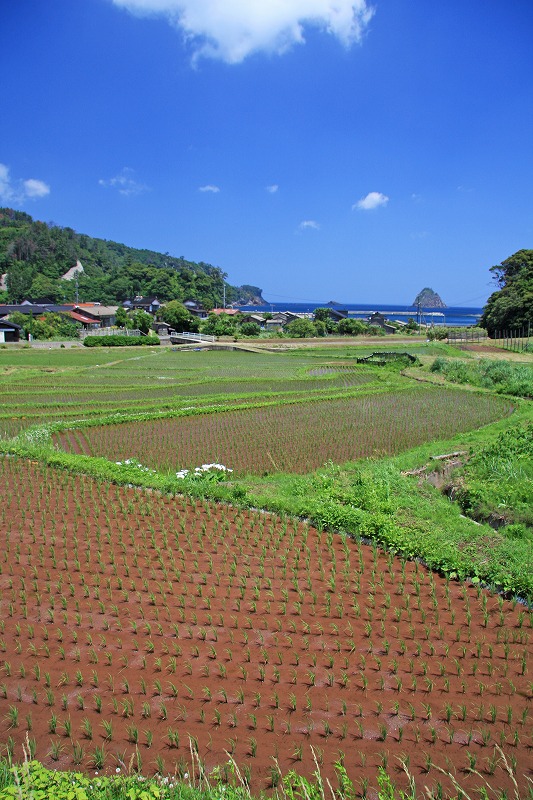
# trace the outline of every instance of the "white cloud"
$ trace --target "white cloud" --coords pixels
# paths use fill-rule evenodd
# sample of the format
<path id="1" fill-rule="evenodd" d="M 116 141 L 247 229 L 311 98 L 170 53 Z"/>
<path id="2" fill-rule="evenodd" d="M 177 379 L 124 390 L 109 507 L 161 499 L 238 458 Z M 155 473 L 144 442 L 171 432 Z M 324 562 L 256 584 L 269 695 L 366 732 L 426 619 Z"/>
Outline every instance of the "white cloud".
<path id="1" fill-rule="evenodd" d="M 111 0 L 114 4 L 139 15 L 158 15 L 166 17 L 171 24 L 181 29 L 186 39 L 192 43 L 196 57 L 202 56 L 221 59 L 229 63 L 238 63 L 254 52 L 282 53 L 295 44 L 305 43 L 304 28 L 306 24 L 321 28 L 336 37 L 346 46 L 359 42 L 374 12 L 366 0 Z"/>
<path id="2" fill-rule="evenodd" d="M 24 180 L 11 180 L 10 171 L 7 165 L 0 163 L 0 202 L 14 204 L 18 205 L 29 199 L 36 199 L 44 197 L 50 193 L 50 187 L 43 181 L 32 178 Z"/>
<path id="3" fill-rule="evenodd" d="M 273 184 L 265 187 L 267 192 L 273 194 L 277 193 L 279 189 L 279 185 L 275 184 Z"/>
<path id="4" fill-rule="evenodd" d="M 50 193 L 50 189 L 48 185 L 42 181 L 37 179 L 29 179 L 23 182 L 23 186 L 27 197 L 32 198 L 38 198 L 46 196 Z"/>
<path id="5" fill-rule="evenodd" d="M 149 190 L 149 187 L 137 181 L 134 177 L 135 171 L 129 167 L 125 167 L 117 175 L 109 179 L 100 179 L 98 182 L 100 186 L 116 189 L 122 196 L 135 196 L 143 193 Z"/>
<path id="6" fill-rule="evenodd" d="M 308 229 L 319 230 L 320 228 L 320 224 L 314 220 L 303 220 L 299 225 L 299 230 L 304 230 Z"/>
<path id="7" fill-rule="evenodd" d="M 372 210 L 382 206 L 386 206 L 389 200 L 389 197 L 379 192 L 374 191 L 369 193 L 352 206 L 352 210 Z"/>
<path id="8" fill-rule="evenodd" d="M 199 191 L 205 193 L 219 193 L 221 189 L 217 186 L 212 184 L 208 184 L 203 186 L 199 187 Z"/>

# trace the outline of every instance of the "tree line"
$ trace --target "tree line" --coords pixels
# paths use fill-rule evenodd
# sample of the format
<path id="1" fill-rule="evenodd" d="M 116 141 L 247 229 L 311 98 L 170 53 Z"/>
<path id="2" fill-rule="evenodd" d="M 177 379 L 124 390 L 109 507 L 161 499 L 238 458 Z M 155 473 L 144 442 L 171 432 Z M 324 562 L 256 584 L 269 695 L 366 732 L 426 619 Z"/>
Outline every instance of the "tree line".
<path id="1" fill-rule="evenodd" d="M 162 302 L 170 300 L 195 300 L 208 309 L 222 305 L 224 287 L 227 303 L 239 301 L 245 303 L 253 297 L 261 294 L 261 290 L 253 286 L 236 287 L 227 283 L 227 274 L 219 267 L 203 262 L 195 262 L 155 251 L 132 248 L 117 242 L 100 239 L 77 233 L 71 228 L 34 220 L 28 213 L 0 207 L 0 275 L 6 275 L 7 290 L 0 292 L 0 302 L 17 303 L 27 298 L 37 299 L 46 298 L 56 304 L 98 301 L 105 305 L 115 305 L 139 295 L 156 297 Z M 61 277 L 79 261 L 84 267 L 77 280 L 65 280 Z"/>

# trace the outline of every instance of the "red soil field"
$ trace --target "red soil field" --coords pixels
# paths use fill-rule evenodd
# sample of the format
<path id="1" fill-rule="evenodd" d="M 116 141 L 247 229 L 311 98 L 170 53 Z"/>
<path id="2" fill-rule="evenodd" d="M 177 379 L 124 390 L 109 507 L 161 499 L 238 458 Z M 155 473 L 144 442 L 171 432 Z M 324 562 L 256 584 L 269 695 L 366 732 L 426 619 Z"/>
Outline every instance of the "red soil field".
<path id="1" fill-rule="evenodd" d="M 486 781 L 510 793 L 515 791 L 494 745 L 502 747 L 521 791 L 532 774 L 531 613 L 522 605 L 428 572 L 425 568 L 332 533 L 319 532 L 305 522 L 108 485 L 13 458 L 0 459 L 1 520 L 4 542 L 0 562 L 0 739 L 19 759 L 27 732 L 41 762 L 53 768 L 95 770 L 100 747 L 106 760 L 99 773 L 127 767 L 132 757 L 143 772 L 190 773 L 191 745 L 208 772 L 233 758 L 255 793 L 276 783 L 277 770 L 313 775 L 313 748 L 323 776 L 336 785 L 334 763 L 342 762 L 361 796 L 375 786 L 378 766 L 386 766 L 400 787 L 408 784 L 400 762 L 404 761 L 419 785 L 454 791 L 442 768 L 470 792 Z"/>

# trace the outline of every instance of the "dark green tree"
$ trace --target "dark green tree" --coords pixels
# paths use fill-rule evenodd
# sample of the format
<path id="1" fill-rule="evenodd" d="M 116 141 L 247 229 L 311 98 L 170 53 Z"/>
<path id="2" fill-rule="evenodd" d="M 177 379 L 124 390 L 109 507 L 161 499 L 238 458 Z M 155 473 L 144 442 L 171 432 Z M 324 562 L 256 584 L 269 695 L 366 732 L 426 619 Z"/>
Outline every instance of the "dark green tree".
<path id="1" fill-rule="evenodd" d="M 331 315 L 329 308 L 325 307 L 315 308 L 314 315 L 315 324 L 319 322 L 324 324 L 326 333 L 334 333 L 337 329 L 337 324 Z M 322 330 L 320 328 L 316 330 Z M 325 335 L 321 333 L 320 335 Z"/>
<path id="2" fill-rule="evenodd" d="M 200 326 L 198 318 L 192 315 L 184 305 L 177 300 L 172 300 L 165 305 L 160 311 L 160 315 L 163 321 L 170 325 L 176 332 L 194 332 L 198 331 Z"/>
<path id="3" fill-rule="evenodd" d="M 153 321 L 153 317 L 148 313 L 141 309 L 136 309 L 129 314 L 130 320 L 130 328 L 141 330 L 141 333 L 146 334 L 150 331 Z"/>
<path id="4" fill-rule="evenodd" d="M 28 319 L 26 331 L 31 332 L 33 338 L 49 340 L 61 338 L 77 338 L 79 327 L 71 318 L 66 315 L 55 313 L 47 313 L 35 319 L 31 323 Z"/>
<path id="5" fill-rule="evenodd" d="M 12 261 L 7 272 L 7 286 L 9 299 L 11 303 L 19 303 L 30 296 L 30 290 L 33 278 L 33 270 L 31 266 L 25 262 L 16 260 Z"/>
<path id="6" fill-rule="evenodd" d="M 250 322 L 246 322 L 241 325 L 239 329 L 239 333 L 243 336 L 250 337 L 256 337 L 260 335 L 260 327 L 258 323 L 252 321 Z"/>
<path id="7" fill-rule="evenodd" d="M 311 320 L 306 318 L 299 318 L 288 323 L 284 330 L 289 337 L 294 338 L 309 338 L 317 335 L 315 326 Z"/>
<path id="8" fill-rule="evenodd" d="M 479 324 L 486 329 L 491 337 L 498 332 L 533 328 L 533 250 L 521 249 L 498 265 L 494 266 L 490 269 L 499 288 L 489 297 Z"/>
<path id="9" fill-rule="evenodd" d="M 367 330 L 367 326 L 361 320 L 355 319 L 347 318 L 339 321 L 337 328 L 338 333 L 342 335 L 349 335 L 354 336 L 364 334 Z"/>
<path id="10" fill-rule="evenodd" d="M 18 325 L 22 328 L 22 334 L 27 340 L 28 336 L 28 333 L 31 333 L 33 325 L 33 318 L 31 314 L 25 314 L 21 312 L 17 311 L 10 314 L 9 317 L 10 321 Z"/>
<path id="11" fill-rule="evenodd" d="M 223 312 L 219 315 L 213 314 L 209 314 L 207 320 L 203 321 L 201 325 L 202 332 L 209 335 L 222 336 L 231 336 L 235 335 L 236 329 L 236 322 L 234 318 Z"/>
<path id="12" fill-rule="evenodd" d="M 127 313 L 125 309 L 121 306 L 119 306 L 116 313 L 115 318 L 117 327 L 123 328 L 127 328 L 129 323 L 129 318 Z"/>
<path id="13" fill-rule="evenodd" d="M 62 298 L 62 291 L 58 281 L 43 274 L 37 274 L 32 281 L 30 289 L 30 297 L 34 299 L 49 299 L 54 303 L 61 302 Z"/>

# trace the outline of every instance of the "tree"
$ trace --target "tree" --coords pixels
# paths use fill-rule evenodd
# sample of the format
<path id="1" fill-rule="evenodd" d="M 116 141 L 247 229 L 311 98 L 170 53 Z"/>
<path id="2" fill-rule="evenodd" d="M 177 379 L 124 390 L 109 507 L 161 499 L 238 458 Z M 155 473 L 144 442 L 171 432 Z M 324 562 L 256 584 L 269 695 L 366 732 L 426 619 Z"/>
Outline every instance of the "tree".
<path id="1" fill-rule="evenodd" d="M 413 333 L 417 333 L 419 330 L 419 326 L 414 319 L 415 318 L 409 317 L 407 322 L 402 331 L 402 332 Z"/>
<path id="2" fill-rule="evenodd" d="M 249 337 L 256 337 L 260 335 L 260 327 L 258 323 L 252 321 L 250 322 L 244 322 L 240 327 L 239 331 L 242 336 Z"/>
<path id="3" fill-rule="evenodd" d="M 161 309 L 160 313 L 161 319 L 172 327 L 175 331 L 180 332 L 194 331 L 195 332 L 199 330 L 199 322 L 198 318 L 192 315 L 184 305 L 177 300 L 172 300 Z"/>
<path id="4" fill-rule="evenodd" d="M 151 328 L 153 321 L 152 316 L 148 313 L 141 309 L 135 309 L 130 316 L 131 328 L 138 329 L 144 334 L 148 334 Z"/>
<path id="5" fill-rule="evenodd" d="M 346 318 L 339 321 L 337 328 L 338 333 L 342 335 L 353 335 L 351 336 L 359 335 L 367 331 L 367 326 L 360 320 L 350 318 Z"/>
<path id="6" fill-rule="evenodd" d="M 337 329 L 337 324 L 332 317 L 329 308 L 325 307 L 320 307 L 315 309 L 314 314 L 315 325 L 320 322 L 325 326 L 325 331 L 328 333 L 334 333 Z M 320 331 L 323 329 L 319 326 L 316 331 Z M 326 335 L 323 333 L 319 333 L 319 335 Z"/>
<path id="7" fill-rule="evenodd" d="M 325 323 L 331 318 L 330 309 L 326 307 L 320 307 L 315 309 L 314 313 L 314 317 L 315 321 L 319 320 Z"/>
<path id="8" fill-rule="evenodd" d="M 119 306 L 116 313 L 115 318 L 117 327 L 124 328 L 128 327 L 129 320 L 128 315 L 126 311 L 123 307 Z"/>
<path id="9" fill-rule="evenodd" d="M 54 302 L 58 302 L 62 300 L 62 292 L 57 280 L 48 277 L 43 274 L 38 274 L 32 281 L 30 289 L 30 297 L 34 299 L 48 299 Z"/>
<path id="10" fill-rule="evenodd" d="M 485 307 L 479 324 L 486 328 L 491 338 L 496 332 L 522 329 L 527 329 L 533 327 L 533 250 L 521 249 L 498 265 L 490 268 L 499 289 L 490 296 Z"/>
<path id="11" fill-rule="evenodd" d="M 7 272 L 7 280 L 8 294 L 9 298 L 12 303 L 21 303 L 30 293 L 30 288 L 32 283 L 33 273 L 31 266 L 21 261 L 12 261 Z"/>
<path id="12" fill-rule="evenodd" d="M 19 311 L 15 311 L 9 315 L 10 321 L 18 325 L 22 328 L 23 335 L 27 340 L 28 334 L 32 332 L 33 323 L 33 319 L 32 314 L 25 314 Z"/>
<path id="13" fill-rule="evenodd" d="M 308 338 L 316 336 L 316 330 L 312 320 L 305 318 L 297 318 L 286 325 L 285 332 L 292 338 Z"/>
<path id="14" fill-rule="evenodd" d="M 76 338 L 78 335 L 79 325 L 66 315 L 58 313 L 47 313 L 38 317 L 31 322 L 28 320 L 24 329 L 31 334 L 33 338 L 49 340 L 60 338 Z"/>
<path id="15" fill-rule="evenodd" d="M 202 332 L 209 335 L 222 336 L 233 336 L 236 331 L 236 322 L 234 318 L 223 312 L 219 315 L 213 314 L 209 314 L 208 318 L 202 324 L 201 328 Z"/>

